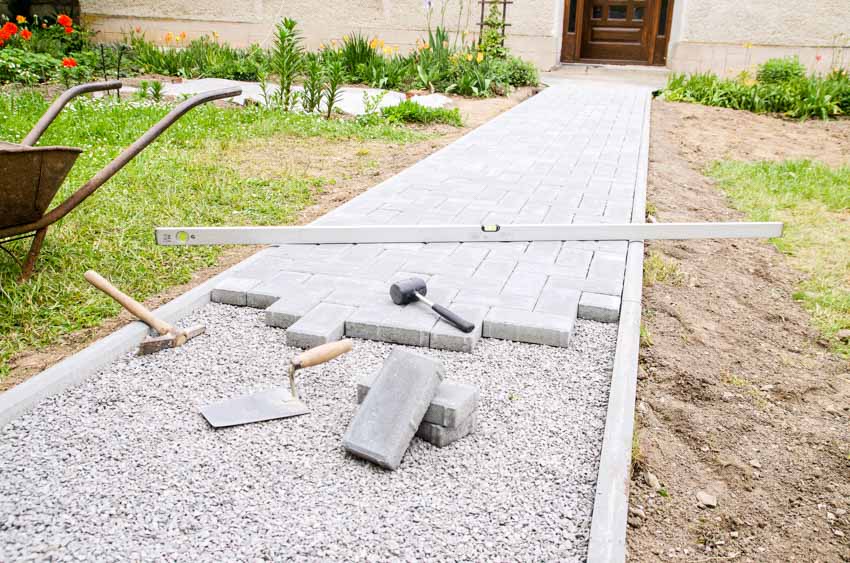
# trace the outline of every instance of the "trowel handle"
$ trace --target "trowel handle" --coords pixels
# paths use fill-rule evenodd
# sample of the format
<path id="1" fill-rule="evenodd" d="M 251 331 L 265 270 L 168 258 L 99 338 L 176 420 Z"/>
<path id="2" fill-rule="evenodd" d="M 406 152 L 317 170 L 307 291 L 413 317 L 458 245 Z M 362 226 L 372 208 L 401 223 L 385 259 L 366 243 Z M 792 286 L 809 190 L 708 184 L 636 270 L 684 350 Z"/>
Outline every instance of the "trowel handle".
<path id="1" fill-rule="evenodd" d="M 175 330 L 173 326 L 166 322 L 155 317 L 150 311 L 137 301 L 122 292 L 99 274 L 92 270 L 88 270 L 84 275 L 85 279 L 92 285 L 112 298 L 128 311 L 157 331 L 161 335 L 169 334 Z"/>
<path id="2" fill-rule="evenodd" d="M 352 349 L 352 341 L 348 339 L 339 341 L 327 343 L 307 350 L 292 359 L 292 364 L 295 369 L 299 369 L 313 366 L 321 364 L 335 358 L 340 355 L 349 351 Z"/>

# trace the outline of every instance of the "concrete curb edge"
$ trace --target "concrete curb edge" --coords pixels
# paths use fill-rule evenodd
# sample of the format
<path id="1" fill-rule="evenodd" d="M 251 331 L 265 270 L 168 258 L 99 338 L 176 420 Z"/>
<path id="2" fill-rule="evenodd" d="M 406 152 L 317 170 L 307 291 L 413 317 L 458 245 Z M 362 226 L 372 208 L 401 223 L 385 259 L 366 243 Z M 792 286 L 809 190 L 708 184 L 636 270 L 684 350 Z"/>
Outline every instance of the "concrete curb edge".
<path id="1" fill-rule="evenodd" d="M 79 383 L 116 359 L 132 350 L 148 333 L 148 327 L 140 321 L 135 321 L 104 337 L 76 353 L 3 393 L 0 393 L 0 429 L 19 416 L 25 413 L 45 398 L 58 394 L 67 388 Z M 193 311 L 205 306 L 209 302 L 211 290 L 225 277 L 232 275 L 232 270 L 254 261 L 264 254 L 266 250 L 260 250 L 246 260 L 237 264 L 184 293 L 154 311 L 156 315 L 170 322 L 176 322 Z"/>
<path id="2" fill-rule="evenodd" d="M 640 337 L 644 242 L 630 242 L 628 249 L 623 293 L 614 363 L 592 516 L 587 558 L 588 563 L 612 563 L 626 561 L 626 539 L 632 444 Z M 642 131 L 643 137 L 632 214 L 632 222 L 645 222 L 645 217 L 649 153 L 649 133 L 652 95 L 648 92 L 646 102 L 647 106 Z"/>

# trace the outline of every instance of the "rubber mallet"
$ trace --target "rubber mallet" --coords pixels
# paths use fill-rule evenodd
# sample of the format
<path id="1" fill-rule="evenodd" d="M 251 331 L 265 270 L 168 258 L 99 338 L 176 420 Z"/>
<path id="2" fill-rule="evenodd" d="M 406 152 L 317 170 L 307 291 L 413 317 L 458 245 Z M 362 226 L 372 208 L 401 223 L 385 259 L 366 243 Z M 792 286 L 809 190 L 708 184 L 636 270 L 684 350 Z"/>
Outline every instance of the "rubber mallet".
<path id="1" fill-rule="evenodd" d="M 405 305 L 416 301 L 420 301 L 427 305 L 447 321 L 462 331 L 466 333 L 472 332 L 476 328 L 474 324 L 464 319 L 447 308 L 441 305 L 433 303 L 425 297 L 427 290 L 426 282 L 420 278 L 409 278 L 392 284 L 390 288 L 390 295 L 393 302 L 397 305 Z"/>
<path id="2" fill-rule="evenodd" d="M 163 349 L 174 348 L 182 345 L 190 339 L 205 332 L 205 327 L 200 325 L 194 326 L 187 329 L 179 329 L 163 320 L 156 317 L 144 306 L 119 290 L 107 280 L 93 270 L 89 270 L 84 275 L 86 280 L 95 287 L 111 297 L 125 309 L 154 329 L 161 335 L 157 337 L 148 337 L 139 344 L 138 355 L 143 355 L 153 353 Z"/>

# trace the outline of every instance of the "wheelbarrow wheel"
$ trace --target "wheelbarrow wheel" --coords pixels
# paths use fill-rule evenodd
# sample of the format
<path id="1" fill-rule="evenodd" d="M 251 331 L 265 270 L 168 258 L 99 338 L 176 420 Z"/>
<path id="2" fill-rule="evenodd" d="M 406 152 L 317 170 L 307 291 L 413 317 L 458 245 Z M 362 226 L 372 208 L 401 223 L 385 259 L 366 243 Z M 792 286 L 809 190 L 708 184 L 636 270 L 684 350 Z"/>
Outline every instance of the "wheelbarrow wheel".
<path id="1" fill-rule="evenodd" d="M 37 230 L 36 232 L 30 249 L 28 253 L 19 278 L 19 283 L 24 283 L 30 278 L 33 272 L 35 263 L 42 246 L 47 231 L 47 227 Z"/>

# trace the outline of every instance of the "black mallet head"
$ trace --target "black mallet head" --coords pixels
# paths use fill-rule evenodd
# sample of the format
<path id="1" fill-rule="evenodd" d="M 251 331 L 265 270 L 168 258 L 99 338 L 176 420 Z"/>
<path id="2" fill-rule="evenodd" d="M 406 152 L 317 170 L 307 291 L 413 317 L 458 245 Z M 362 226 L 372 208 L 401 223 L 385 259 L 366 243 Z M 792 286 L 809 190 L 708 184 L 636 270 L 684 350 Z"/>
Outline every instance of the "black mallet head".
<path id="1" fill-rule="evenodd" d="M 390 288 L 390 295 L 393 302 L 397 305 L 405 305 L 417 301 L 418 299 L 417 293 L 423 296 L 427 294 L 427 288 L 425 280 L 418 278 L 409 278 L 392 284 Z"/>

